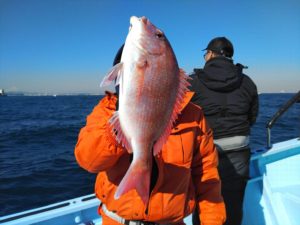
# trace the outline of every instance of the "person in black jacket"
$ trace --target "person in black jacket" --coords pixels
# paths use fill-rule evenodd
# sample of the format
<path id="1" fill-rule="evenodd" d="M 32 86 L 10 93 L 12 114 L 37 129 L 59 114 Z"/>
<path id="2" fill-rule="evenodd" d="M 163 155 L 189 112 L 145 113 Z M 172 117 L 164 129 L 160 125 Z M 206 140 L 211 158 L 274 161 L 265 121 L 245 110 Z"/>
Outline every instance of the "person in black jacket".
<path id="1" fill-rule="evenodd" d="M 226 225 L 235 225 L 241 224 L 244 193 L 249 175 L 249 170 L 250 152 L 249 143 L 250 127 L 255 123 L 258 112 L 258 95 L 256 85 L 248 76 L 243 73 L 244 66 L 240 64 L 234 64 L 232 58 L 234 51 L 232 43 L 226 37 L 217 37 L 210 41 L 205 51 L 204 57 L 206 62 L 203 69 L 194 69 L 194 72 L 189 76 L 192 78 L 190 87 L 191 91 L 195 92 L 192 102 L 202 107 L 207 120 L 214 133 L 214 142 L 217 147 L 219 155 L 219 165 L 218 169 L 222 183 L 222 193 L 226 207 L 227 218 Z M 194 224 L 198 223 L 194 220 Z"/>

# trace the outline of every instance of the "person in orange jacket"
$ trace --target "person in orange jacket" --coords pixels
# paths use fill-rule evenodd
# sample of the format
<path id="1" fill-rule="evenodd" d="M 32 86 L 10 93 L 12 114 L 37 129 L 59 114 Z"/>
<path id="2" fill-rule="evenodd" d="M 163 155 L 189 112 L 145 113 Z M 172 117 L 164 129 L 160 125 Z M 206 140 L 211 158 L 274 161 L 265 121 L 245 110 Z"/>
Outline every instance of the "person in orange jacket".
<path id="1" fill-rule="evenodd" d="M 169 224 L 184 225 L 183 219 L 193 212 L 195 208 L 199 208 L 199 218 L 202 225 L 220 225 L 224 223 L 226 218 L 225 207 L 221 193 L 221 185 L 217 168 L 218 158 L 213 139 L 212 130 L 208 127 L 201 108 L 190 102 L 193 92 L 187 92 L 180 114 L 167 141 L 164 145 L 160 154 L 153 156 L 153 165 L 151 178 L 149 203 L 145 206 L 135 190 L 131 190 L 118 199 L 114 199 L 114 195 L 119 184 L 130 165 L 133 156 L 116 141 L 108 125 L 109 120 L 117 109 L 118 103 L 117 94 L 106 92 L 105 96 L 87 118 L 86 126 L 81 129 L 75 149 L 76 160 L 81 167 L 92 173 L 98 173 L 95 186 L 96 196 L 102 201 L 98 211 L 102 217 L 103 225 L 135 224 L 140 225 Z M 120 62 L 122 51 L 122 46 L 114 59 L 114 64 Z"/>

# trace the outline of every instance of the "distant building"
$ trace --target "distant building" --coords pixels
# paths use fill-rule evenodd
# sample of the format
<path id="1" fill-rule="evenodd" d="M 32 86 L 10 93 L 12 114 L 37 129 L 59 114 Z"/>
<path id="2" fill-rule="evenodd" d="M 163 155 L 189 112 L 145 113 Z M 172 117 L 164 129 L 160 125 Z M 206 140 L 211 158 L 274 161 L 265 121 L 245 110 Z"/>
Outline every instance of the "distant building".
<path id="1" fill-rule="evenodd" d="M 4 89 L 0 89 L 0 96 L 5 96 L 6 95 L 4 91 Z"/>

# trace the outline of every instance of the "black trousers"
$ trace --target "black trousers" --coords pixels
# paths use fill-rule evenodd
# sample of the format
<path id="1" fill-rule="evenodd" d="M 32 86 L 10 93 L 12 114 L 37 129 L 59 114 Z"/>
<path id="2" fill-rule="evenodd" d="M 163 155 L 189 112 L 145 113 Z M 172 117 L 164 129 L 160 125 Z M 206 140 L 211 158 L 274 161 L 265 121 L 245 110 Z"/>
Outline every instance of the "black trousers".
<path id="1" fill-rule="evenodd" d="M 247 147 L 233 151 L 223 151 L 220 149 L 218 149 L 219 161 L 218 169 L 221 180 L 222 185 L 221 189 L 225 204 L 226 210 L 226 214 L 227 218 L 225 224 L 226 225 L 240 225 L 242 221 L 243 211 L 243 202 L 246 185 L 249 178 L 250 149 L 250 148 Z M 193 225 L 200 224 L 197 211 L 193 215 Z"/>

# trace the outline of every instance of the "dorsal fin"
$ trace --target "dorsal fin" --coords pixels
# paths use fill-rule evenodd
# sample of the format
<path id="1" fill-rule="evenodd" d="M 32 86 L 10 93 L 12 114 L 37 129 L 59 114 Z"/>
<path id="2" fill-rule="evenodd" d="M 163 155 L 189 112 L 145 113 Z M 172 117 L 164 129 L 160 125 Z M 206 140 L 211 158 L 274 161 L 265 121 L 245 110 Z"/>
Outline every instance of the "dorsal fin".
<path id="1" fill-rule="evenodd" d="M 189 78 L 186 74 L 182 69 L 179 69 L 179 84 L 176 98 L 172 113 L 171 118 L 166 128 L 160 137 L 155 143 L 153 149 L 153 154 L 156 155 L 161 151 L 163 145 L 167 140 L 171 132 L 174 123 L 178 117 L 178 113 L 179 114 L 182 107 L 183 102 L 186 91 L 188 91 L 189 82 L 187 81 Z"/>

